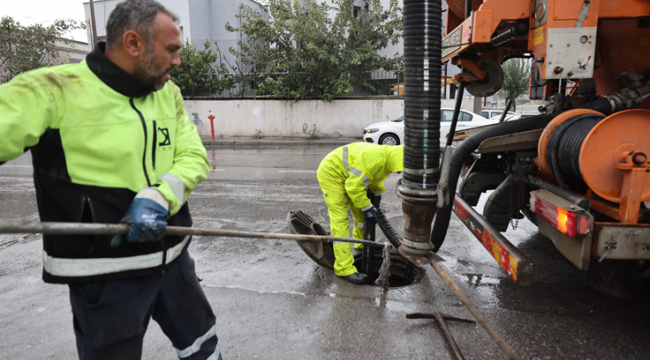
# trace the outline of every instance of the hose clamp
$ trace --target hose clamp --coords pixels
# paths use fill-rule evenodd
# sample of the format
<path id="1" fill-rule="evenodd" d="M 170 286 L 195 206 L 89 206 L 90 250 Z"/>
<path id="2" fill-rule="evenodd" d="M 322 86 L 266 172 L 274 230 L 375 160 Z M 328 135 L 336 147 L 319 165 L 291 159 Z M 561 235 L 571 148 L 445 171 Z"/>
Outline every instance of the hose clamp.
<path id="1" fill-rule="evenodd" d="M 438 169 L 440 168 L 422 169 L 414 169 L 404 168 L 403 172 L 405 173 L 412 174 L 432 174 L 440 170 Z"/>

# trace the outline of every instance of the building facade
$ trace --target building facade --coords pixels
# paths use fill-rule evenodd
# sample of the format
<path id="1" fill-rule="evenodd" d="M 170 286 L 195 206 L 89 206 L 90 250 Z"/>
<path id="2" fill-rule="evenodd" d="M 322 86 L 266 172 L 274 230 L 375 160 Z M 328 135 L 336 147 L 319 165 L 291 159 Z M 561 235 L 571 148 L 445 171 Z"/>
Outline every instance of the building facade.
<path id="1" fill-rule="evenodd" d="M 237 27 L 240 21 L 235 16 L 240 13 L 240 3 L 253 7 L 259 6 L 258 2 L 251 0 L 156 0 L 179 17 L 179 24 L 182 40 L 203 49 L 203 44 L 207 41 L 211 43 L 216 42 L 226 60 L 232 64 L 236 61 L 227 49 L 231 47 L 238 48 L 237 41 L 242 38 L 242 34 L 225 31 L 226 21 Z M 93 0 L 97 35 L 99 41 L 106 41 L 106 23 L 111 12 L 121 0 Z M 91 18 L 90 3 L 84 3 L 85 17 L 87 23 L 91 25 Z M 88 45 L 92 47 L 92 31 L 89 25 L 88 30 Z"/>
<path id="2" fill-rule="evenodd" d="M 201 50 L 206 41 L 211 42 L 214 49 L 214 43 L 218 44 L 225 62 L 235 66 L 237 59 L 227 50 L 231 47 L 239 50 L 238 41 L 243 40 L 244 35 L 240 32 L 227 32 L 224 25 L 228 22 L 235 27 L 240 27 L 240 20 L 236 16 L 241 14 L 240 3 L 252 7 L 267 6 L 267 0 L 156 0 L 179 17 L 179 25 L 183 41 L 191 43 Z M 106 38 L 106 22 L 110 13 L 121 0 L 94 0 L 94 9 L 98 40 L 103 42 Z M 403 55 L 403 45 L 401 41 L 395 45 L 391 44 L 379 51 L 379 55 L 388 56 Z M 368 10 L 370 4 L 364 0 L 354 0 L 352 12 L 356 16 L 362 16 L 364 11 Z M 384 80 L 387 76 L 397 81 L 397 76 L 392 74 L 378 74 L 372 74 L 373 80 Z M 89 1 L 84 4 L 86 21 L 90 24 L 91 13 Z M 459 71 L 458 67 L 449 64 L 447 68 L 447 75 L 451 77 Z M 89 25 L 88 30 L 88 46 L 92 49 L 92 32 Z M 449 99 L 454 90 L 447 84 L 447 91 L 443 91 Z M 388 8 L 390 0 L 381 0 L 382 6 Z M 403 8 L 403 0 L 398 0 L 398 5 Z M 447 8 L 446 2 L 442 1 L 443 10 Z M 445 25 L 446 19 L 443 12 L 443 30 Z M 320 0 L 328 2 L 331 0 Z M 335 16 L 333 12 L 330 16 Z M 396 88 L 395 93 L 399 93 Z"/>

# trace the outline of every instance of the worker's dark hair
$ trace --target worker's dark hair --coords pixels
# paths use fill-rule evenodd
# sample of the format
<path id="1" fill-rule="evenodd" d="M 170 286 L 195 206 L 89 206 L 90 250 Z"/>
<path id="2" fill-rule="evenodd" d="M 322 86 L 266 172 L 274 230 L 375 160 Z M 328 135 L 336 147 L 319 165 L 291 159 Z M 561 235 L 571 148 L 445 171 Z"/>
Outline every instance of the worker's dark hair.
<path id="1" fill-rule="evenodd" d="M 147 42 L 147 46 L 151 46 L 154 29 L 154 22 L 159 12 L 170 16 L 174 21 L 178 23 L 178 17 L 159 3 L 153 0 L 127 0 L 118 4 L 109 16 L 106 26 L 107 43 L 107 47 L 111 48 L 122 41 L 123 36 L 128 30 L 133 30 L 144 37 Z"/>

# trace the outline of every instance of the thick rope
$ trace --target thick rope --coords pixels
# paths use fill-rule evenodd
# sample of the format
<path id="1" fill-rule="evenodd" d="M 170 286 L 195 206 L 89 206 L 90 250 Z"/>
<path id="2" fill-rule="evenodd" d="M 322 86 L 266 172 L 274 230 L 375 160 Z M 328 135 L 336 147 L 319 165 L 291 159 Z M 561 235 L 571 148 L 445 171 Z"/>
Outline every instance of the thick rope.
<path id="1" fill-rule="evenodd" d="M 392 246 L 389 242 L 384 242 L 384 250 L 382 256 L 383 259 L 381 267 L 379 271 L 379 276 L 375 282 L 376 285 L 382 287 L 386 289 L 389 287 L 390 267 L 391 266 L 390 253 Z"/>

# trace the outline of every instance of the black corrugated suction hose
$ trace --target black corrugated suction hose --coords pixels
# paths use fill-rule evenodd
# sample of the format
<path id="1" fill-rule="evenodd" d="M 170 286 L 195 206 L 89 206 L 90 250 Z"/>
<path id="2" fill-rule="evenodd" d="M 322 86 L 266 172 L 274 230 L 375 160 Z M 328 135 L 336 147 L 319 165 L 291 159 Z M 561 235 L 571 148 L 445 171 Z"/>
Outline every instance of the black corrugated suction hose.
<path id="1" fill-rule="evenodd" d="M 382 208 L 377 208 L 378 218 L 378 224 L 380 228 L 386 237 L 388 239 L 395 249 L 398 249 L 401 244 L 401 237 L 392 226 L 386 216 L 381 209 Z"/>
<path id="2" fill-rule="evenodd" d="M 442 21 L 441 14 L 441 0 L 404 0 L 403 4 L 404 18 L 404 81 L 405 85 L 404 104 L 404 132 L 405 136 L 403 184 L 417 188 L 434 189 L 439 179 L 440 122 L 441 30 Z"/>
<path id="3" fill-rule="evenodd" d="M 362 272 L 365 273 L 372 281 L 374 270 L 374 246 L 364 245 L 362 251 Z M 363 229 L 364 233 L 363 236 L 364 240 L 369 241 L 375 241 L 375 235 L 376 223 L 371 221 L 365 220 Z"/>

